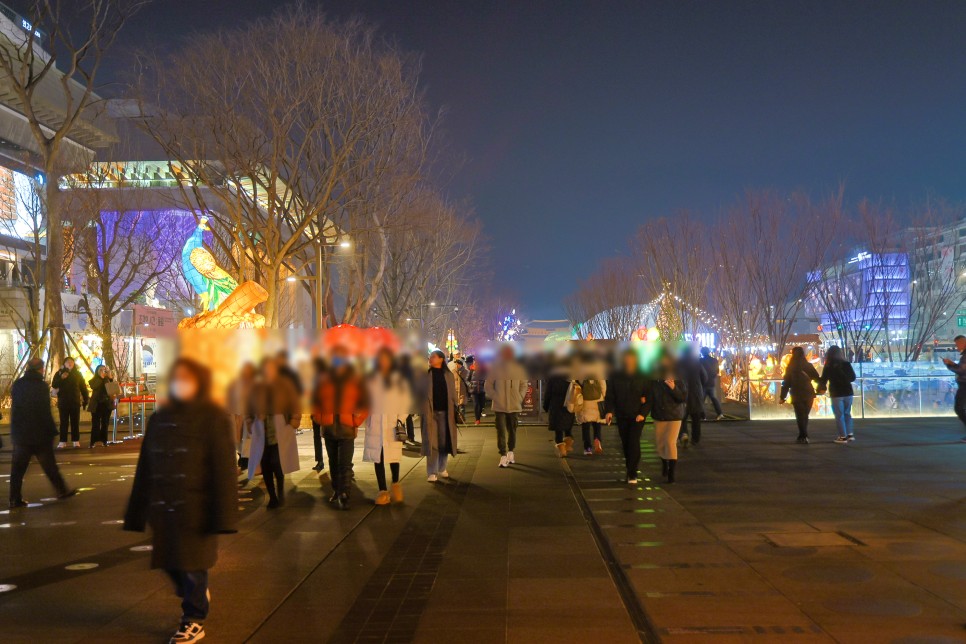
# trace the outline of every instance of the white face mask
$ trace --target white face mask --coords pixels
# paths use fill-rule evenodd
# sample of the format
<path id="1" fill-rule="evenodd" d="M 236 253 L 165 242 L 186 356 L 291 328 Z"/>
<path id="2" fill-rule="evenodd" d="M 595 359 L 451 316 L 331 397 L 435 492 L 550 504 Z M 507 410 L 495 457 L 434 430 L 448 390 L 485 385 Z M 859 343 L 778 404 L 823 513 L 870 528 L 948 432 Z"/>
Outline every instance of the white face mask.
<path id="1" fill-rule="evenodd" d="M 170 382 L 169 389 L 172 398 L 181 401 L 188 401 L 193 399 L 197 392 L 197 384 L 191 380 L 181 379 L 175 379 Z"/>

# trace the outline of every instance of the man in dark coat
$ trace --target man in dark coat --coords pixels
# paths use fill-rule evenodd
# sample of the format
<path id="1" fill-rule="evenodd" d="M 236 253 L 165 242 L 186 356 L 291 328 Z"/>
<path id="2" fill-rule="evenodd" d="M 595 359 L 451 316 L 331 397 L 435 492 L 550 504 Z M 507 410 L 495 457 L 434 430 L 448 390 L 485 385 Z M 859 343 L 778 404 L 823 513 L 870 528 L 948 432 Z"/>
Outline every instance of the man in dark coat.
<path id="1" fill-rule="evenodd" d="M 719 379 L 719 361 L 714 356 L 709 346 L 701 348 L 701 357 L 699 361 L 701 366 L 705 372 L 707 384 L 705 390 L 705 396 L 710 399 L 716 414 L 716 420 L 723 420 L 723 414 L 721 404 L 717 396 L 717 390 Z"/>
<path id="2" fill-rule="evenodd" d="M 943 362 L 946 367 L 956 375 L 957 389 L 954 401 L 954 411 L 962 423 L 966 426 L 966 336 L 958 335 L 954 339 L 955 347 L 960 353 L 959 361 L 955 362 L 947 358 L 943 358 Z M 966 442 L 965 437 L 962 442 Z"/>
<path id="3" fill-rule="evenodd" d="M 60 370 L 54 375 L 51 385 L 53 389 L 57 390 L 57 401 L 60 419 L 60 441 L 58 448 L 66 447 L 66 443 L 68 439 L 68 421 L 70 425 L 70 436 L 74 447 L 80 447 L 79 438 L 79 424 L 81 407 L 87 407 L 89 400 L 88 387 L 73 358 L 68 357 L 64 361 Z"/>
<path id="4" fill-rule="evenodd" d="M 680 377 L 684 380 L 688 393 L 686 404 L 686 413 L 682 422 L 680 438 L 682 445 L 686 446 L 690 442 L 698 444 L 701 438 L 701 421 L 705 418 L 704 401 L 707 384 L 707 374 L 691 350 L 688 350 L 682 358 L 679 368 Z M 690 419 L 690 432 L 688 424 Z"/>
<path id="5" fill-rule="evenodd" d="M 560 457 L 566 457 L 571 450 L 574 442 L 572 431 L 575 420 L 575 415 L 573 411 L 567 409 L 567 395 L 573 380 L 571 364 L 564 362 L 553 369 L 547 381 L 543 399 L 543 409 L 548 415 L 548 429 L 554 433 L 554 439 L 556 448 Z"/>
<path id="6" fill-rule="evenodd" d="M 55 488 L 58 498 L 65 498 L 73 495 L 77 492 L 68 488 L 58 469 L 53 449 L 53 440 L 57 433 L 51 409 L 49 388 L 43 377 L 44 362 L 37 357 L 28 362 L 26 373 L 14 383 L 11 390 L 11 436 L 13 447 L 10 482 L 10 508 L 26 507 L 27 503 L 22 496 L 22 482 L 32 456 L 36 457 L 46 475 Z"/>
<path id="7" fill-rule="evenodd" d="M 152 568 L 164 570 L 171 578 L 182 601 L 181 629 L 171 641 L 191 642 L 204 637 L 202 625 L 209 611 L 208 571 L 217 561 L 217 535 L 236 532 L 238 498 L 235 453 L 231 421 L 226 413 L 210 400 L 211 376 L 207 369 L 190 360 L 182 358 L 175 362 L 169 387 L 172 401 L 151 415 L 144 435 L 130 499 L 124 519 L 124 530 L 143 531 L 148 523 L 152 529 Z"/>

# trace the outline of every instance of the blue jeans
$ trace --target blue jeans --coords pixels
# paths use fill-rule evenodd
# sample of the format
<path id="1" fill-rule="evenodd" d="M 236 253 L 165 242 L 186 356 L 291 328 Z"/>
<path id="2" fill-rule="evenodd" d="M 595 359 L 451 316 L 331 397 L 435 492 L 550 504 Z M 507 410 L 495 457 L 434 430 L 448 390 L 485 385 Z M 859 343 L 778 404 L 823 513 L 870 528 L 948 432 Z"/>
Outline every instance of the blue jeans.
<path id="1" fill-rule="evenodd" d="M 836 422 L 838 432 L 841 437 L 845 437 L 853 434 L 853 424 L 851 410 L 853 400 L 853 396 L 847 396 L 831 398 L 831 404 Z"/>
<path id="2" fill-rule="evenodd" d="M 208 615 L 209 603 L 207 598 L 208 580 L 208 570 L 196 571 L 166 570 L 167 573 L 174 583 L 177 596 L 182 599 L 182 623 L 190 622 L 203 623 Z"/>

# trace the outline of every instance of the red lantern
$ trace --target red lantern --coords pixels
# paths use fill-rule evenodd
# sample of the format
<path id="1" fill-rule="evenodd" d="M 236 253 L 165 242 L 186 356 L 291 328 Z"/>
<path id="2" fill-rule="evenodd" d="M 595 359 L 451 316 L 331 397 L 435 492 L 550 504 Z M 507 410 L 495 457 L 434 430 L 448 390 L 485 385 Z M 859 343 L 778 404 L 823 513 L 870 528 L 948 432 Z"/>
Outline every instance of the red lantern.
<path id="1" fill-rule="evenodd" d="M 380 350 L 385 348 L 396 353 L 399 350 L 400 342 L 397 336 L 392 330 L 382 327 L 370 327 L 365 330 L 365 351 L 366 355 L 373 356 Z"/>
<path id="2" fill-rule="evenodd" d="M 365 338 L 364 332 L 359 328 L 349 324 L 340 324 L 330 329 L 326 330 L 322 339 L 322 345 L 325 350 L 331 350 L 337 347 L 342 347 L 354 355 L 360 354 L 363 349 Z"/>

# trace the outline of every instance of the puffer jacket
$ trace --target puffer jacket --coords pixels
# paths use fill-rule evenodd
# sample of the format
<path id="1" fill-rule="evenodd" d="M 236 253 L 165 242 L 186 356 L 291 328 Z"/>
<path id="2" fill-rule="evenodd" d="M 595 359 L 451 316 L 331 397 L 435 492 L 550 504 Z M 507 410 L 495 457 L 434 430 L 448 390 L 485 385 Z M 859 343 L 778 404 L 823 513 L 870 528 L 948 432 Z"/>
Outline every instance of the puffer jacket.
<path id="1" fill-rule="evenodd" d="M 514 361 L 496 363 L 490 370 L 484 385 L 485 394 L 492 402 L 493 412 L 521 412 L 523 408 L 523 401 L 528 388 L 528 380 L 526 372 L 520 364 Z"/>
<path id="2" fill-rule="evenodd" d="M 686 402 L 688 398 L 688 392 L 685 382 L 679 378 L 674 378 L 675 388 L 671 389 L 664 380 L 656 380 L 652 382 L 651 389 L 652 402 L 651 415 L 655 421 L 682 421 L 686 413 Z"/>

